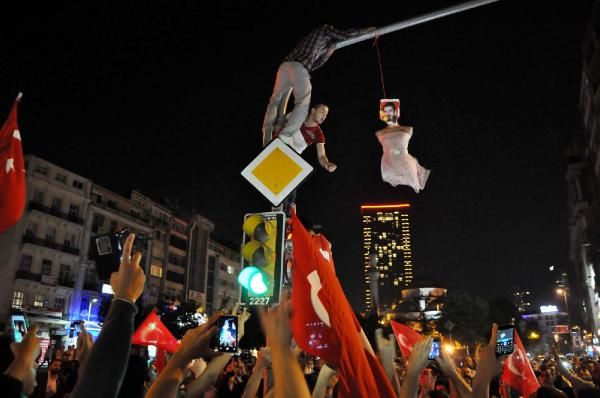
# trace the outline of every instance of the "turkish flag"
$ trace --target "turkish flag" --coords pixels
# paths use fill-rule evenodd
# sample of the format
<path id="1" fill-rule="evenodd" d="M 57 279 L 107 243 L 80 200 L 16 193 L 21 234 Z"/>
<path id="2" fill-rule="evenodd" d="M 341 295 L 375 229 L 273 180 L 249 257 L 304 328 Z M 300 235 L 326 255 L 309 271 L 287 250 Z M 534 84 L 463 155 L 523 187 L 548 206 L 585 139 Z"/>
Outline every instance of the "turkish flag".
<path id="1" fill-rule="evenodd" d="M 306 230 L 292 210 L 292 236 L 294 251 L 294 267 L 293 276 L 291 329 L 295 340 L 302 349 L 309 354 L 321 357 L 337 371 L 340 379 L 339 397 L 396 397 L 393 389 L 380 363 L 364 347 L 360 336 L 361 330 L 353 311 L 334 272 L 333 260 L 329 243 L 323 235 L 313 235 Z"/>
<path id="2" fill-rule="evenodd" d="M 525 350 L 516 330 L 515 329 L 514 334 L 515 351 L 504 361 L 504 367 L 501 379 L 503 383 L 508 385 L 515 390 L 518 391 L 521 396 L 527 398 L 540 387 L 539 383 L 532 369 Z"/>
<path id="3" fill-rule="evenodd" d="M 411 353 L 413 347 L 416 343 L 424 338 L 422 335 L 415 331 L 411 327 L 392 320 L 390 322 L 403 356 L 407 359 L 410 357 Z"/>
<path id="4" fill-rule="evenodd" d="M 26 183 L 24 161 L 20 134 L 17 121 L 17 106 L 22 94 L 19 93 L 5 122 L 0 131 L 0 233 L 6 231 L 17 223 L 21 217 L 25 208 L 26 198 Z"/>
<path id="5" fill-rule="evenodd" d="M 153 345 L 168 352 L 172 353 L 177 349 L 179 342 L 170 332 L 160 320 L 156 313 L 152 311 L 137 329 L 132 337 L 132 344 L 139 345 Z"/>

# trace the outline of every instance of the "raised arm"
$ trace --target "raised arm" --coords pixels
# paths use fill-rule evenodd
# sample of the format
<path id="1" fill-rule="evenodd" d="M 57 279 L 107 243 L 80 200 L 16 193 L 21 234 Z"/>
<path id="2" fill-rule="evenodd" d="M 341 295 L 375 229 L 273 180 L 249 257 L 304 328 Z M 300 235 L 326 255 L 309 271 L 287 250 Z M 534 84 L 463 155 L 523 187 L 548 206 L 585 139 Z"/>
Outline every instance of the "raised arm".
<path id="1" fill-rule="evenodd" d="M 269 347 L 263 347 L 258 353 L 257 359 L 253 369 L 252 373 L 247 382 L 243 393 L 241 398 L 254 398 L 258 390 L 265 369 L 271 366 L 271 355 Z"/>
<path id="2" fill-rule="evenodd" d="M 271 346 L 272 360 L 272 366 L 275 382 L 274 381 L 275 398 L 286 398 L 290 397 L 301 398 L 310 398 L 310 393 L 302 371 L 296 357 L 290 348 L 291 344 L 291 334 L 289 320 L 291 314 L 290 309 L 290 302 L 284 301 L 278 306 L 270 309 L 269 313 L 264 313 L 261 317 L 263 329 Z"/>
<path id="3" fill-rule="evenodd" d="M 448 378 L 451 384 L 451 388 L 453 387 L 456 392 L 456 398 L 470 398 L 472 392 L 471 388 L 465 380 L 461 376 L 456 369 L 453 362 L 452 358 L 445 352 L 442 349 L 440 352 L 440 356 L 436 358 L 441 370 Z"/>
<path id="4" fill-rule="evenodd" d="M 489 343 L 485 346 L 481 347 L 479 351 L 479 359 L 477 365 L 477 371 L 474 378 L 472 386 L 472 398 L 489 398 L 489 388 L 491 380 L 496 376 L 502 372 L 502 359 L 506 356 L 496 357 L 495 348 L 498 325 L 494 323 L 492 327 L 492 331 Z"/>
<path id="5" fill-rule="evenodd" d="M 407 373 L 401 388 L 400 398 L 416 398 L 417 396 L 419 376 L 429 362 L 428 355 L 431 349 L 432 343 L 432 337 L 426 337 L 414 345 L 408 362 Z"/>
<path id="6" fill-rule="evenodd" d="M 175 398 L 179 387 L 185 376 L 186 368 L 191 361 L 196 358 L 207 358 L 217 354 L 210 351 L 209 346 L 211 337 L 216 333 L 218 328 L 214 325 L 221 313 L 215 313 L 206 324 L 197 327 L 187 331 L 179 347 L 152 385 L 145 398 Z M 212 361 L 208 365 L 205 374 L 211 365 Z"/>
<path id="7" fill-rule="evenodd" d="M 125 243 L 122 255 L 122 260 L 118 272 L 114 272 L 111 276 L 110 283 L 115 295 L 101 332 L 97 340 L 90 350 L 76 385 L 70 397 L 75 398 L 90 398 L 115 397 L 118 393 L 125 374 L 129 359 L 134 320 L 137 309 L 134 303 L 144 291 L 145 276 L 142 269 L 139 265 L 141 258 L 141 253 L 137 253 L 131 258 L 132 245 L 135 238 L 134 234 L 130 234 Z"/>

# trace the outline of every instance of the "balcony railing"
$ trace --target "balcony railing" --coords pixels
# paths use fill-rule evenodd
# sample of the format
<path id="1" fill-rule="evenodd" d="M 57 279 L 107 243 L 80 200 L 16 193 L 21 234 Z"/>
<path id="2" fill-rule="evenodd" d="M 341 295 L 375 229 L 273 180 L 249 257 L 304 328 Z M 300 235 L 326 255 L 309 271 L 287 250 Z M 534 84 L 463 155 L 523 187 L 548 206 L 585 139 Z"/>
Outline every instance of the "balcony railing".
<path id="1" fill-rule="evenodd" d="M 41 278 L 41 283 L 45 285 L 52 286 L 56 286 L 56 277 L 48 275 L 42 275 Z"/>
<path id="2" fill-rule="evenodd" d="M 16 273 L 16 278 L 30 280 L 40 282 L 41 280 L 41 274 L 36 274 L 26 270 L 17 270 Z"/>
<path id="3" fill-rule="evenodd" d="M 57 209 L 48 207 L 34 201 L 29 201 L 29 210 L 37 210 L 42 212 L 48 214 L 61 218 L 80 225 L 83 225 L 84 221 L 83 219 L 79 217 L 72 214 L 63 213 Z"/>
<path id="4" fill-rule="evenodd" d="M 25 243 L 29 243 L 49 248 L 71 254 L 75 255 L 79 255 L 79 249 L 64 245 L 62 245 L 52 241 L 35 237 L 31 235 L 23 235 L 22 242 Z"/>

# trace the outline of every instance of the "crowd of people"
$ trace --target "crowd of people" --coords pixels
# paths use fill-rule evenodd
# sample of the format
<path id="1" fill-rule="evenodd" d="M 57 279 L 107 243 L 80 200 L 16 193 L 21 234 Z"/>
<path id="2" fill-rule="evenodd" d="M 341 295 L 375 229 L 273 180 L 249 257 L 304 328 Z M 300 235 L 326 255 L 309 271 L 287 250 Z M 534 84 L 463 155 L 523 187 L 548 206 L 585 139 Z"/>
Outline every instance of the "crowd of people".
<path id="1" fill-rule="evenodd" d="M 215 313 L 206 323 L 188 331 L 175 351 L 160 370 L 149 360 L 147 347 L 131 346 L 136 310 L 135 302 L 143 292 L 146 277 L 139 265 L 140 253 L 130 256 L 134 234 L 127 238 L 121 268 L 110 277 L 114 298 L 100 334 L 95 342 L 83 326 L 75 347 L 50 347 L 46 369 L 40 368 L 40 342 L 34 325 L 19 343 L 12 341 L 9 333 L 0 334 L 0 395 L 4 397 L 70 397 L 74 398 L 141 397 L 151 398 L 208 397 L 336 397 L 340 379 L 333 365 L 303 352 L 294 345 L 290 328 L 291 303 L 286 299 L 276 307 L 260 314 L 262 327 L 269 345 L 260 349 L 256 356 L 219 353 L 210 348 L 210 342 L 218 330 L 216 323 L 222 312 Z M 427 337 L 415 344 L 408 359 L 398 357 L 394 339 L 385 339 L 378 330 L 375 346 L 386 373 L 400 398 L 486 398 L 491 395 L 506 398 L 517 398 L 520 393 L 500 381 L 504 357 L 495 355 L 497 325 L 493 325 L 489 343 L 481 347 L 474 357 L 453 358 L 443 350 L 435 360 L 429 359 L 433 338 Z M 561 358 L 556 350 L 545 357 L 530 361 L 540 386 L 529 398 L 577 398 L 600 397 L 600 362 L 577 357 Z M 243 336 L 248 313 L 244 312 L 239 316 L 238 333 Z"/>

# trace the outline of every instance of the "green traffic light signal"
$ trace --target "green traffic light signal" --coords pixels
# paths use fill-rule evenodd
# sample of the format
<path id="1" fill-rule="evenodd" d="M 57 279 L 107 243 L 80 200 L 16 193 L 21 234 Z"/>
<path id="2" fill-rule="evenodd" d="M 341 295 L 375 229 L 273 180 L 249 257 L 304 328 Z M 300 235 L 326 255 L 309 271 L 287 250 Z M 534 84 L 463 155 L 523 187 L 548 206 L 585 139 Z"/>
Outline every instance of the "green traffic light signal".
<path id="1" fill-rule="evenodd" d="M 238 277 L 238 281 L 242 288 L 240 300 L 248 305 L 270 305 L 279 301 L 280 289 L 282 281 L 283 267 L 283 253 L 285 225 L 285 215 L 281 212 L 247 214 L 244 220 L 243 229 L 244 233 L 241 253 L 242 261 L 242 269 Z"/>
<path id="2" fill-rule="evenodd" d="M 267 292 L 269 288 L 268 283 L 268 276 L 259 269 L 252 266 L 250 266 L 243 269 L 240 273 L 238 277 L 238 282 L 244 287 L 253 293 L 259 295 L 263 294 Z"/>

